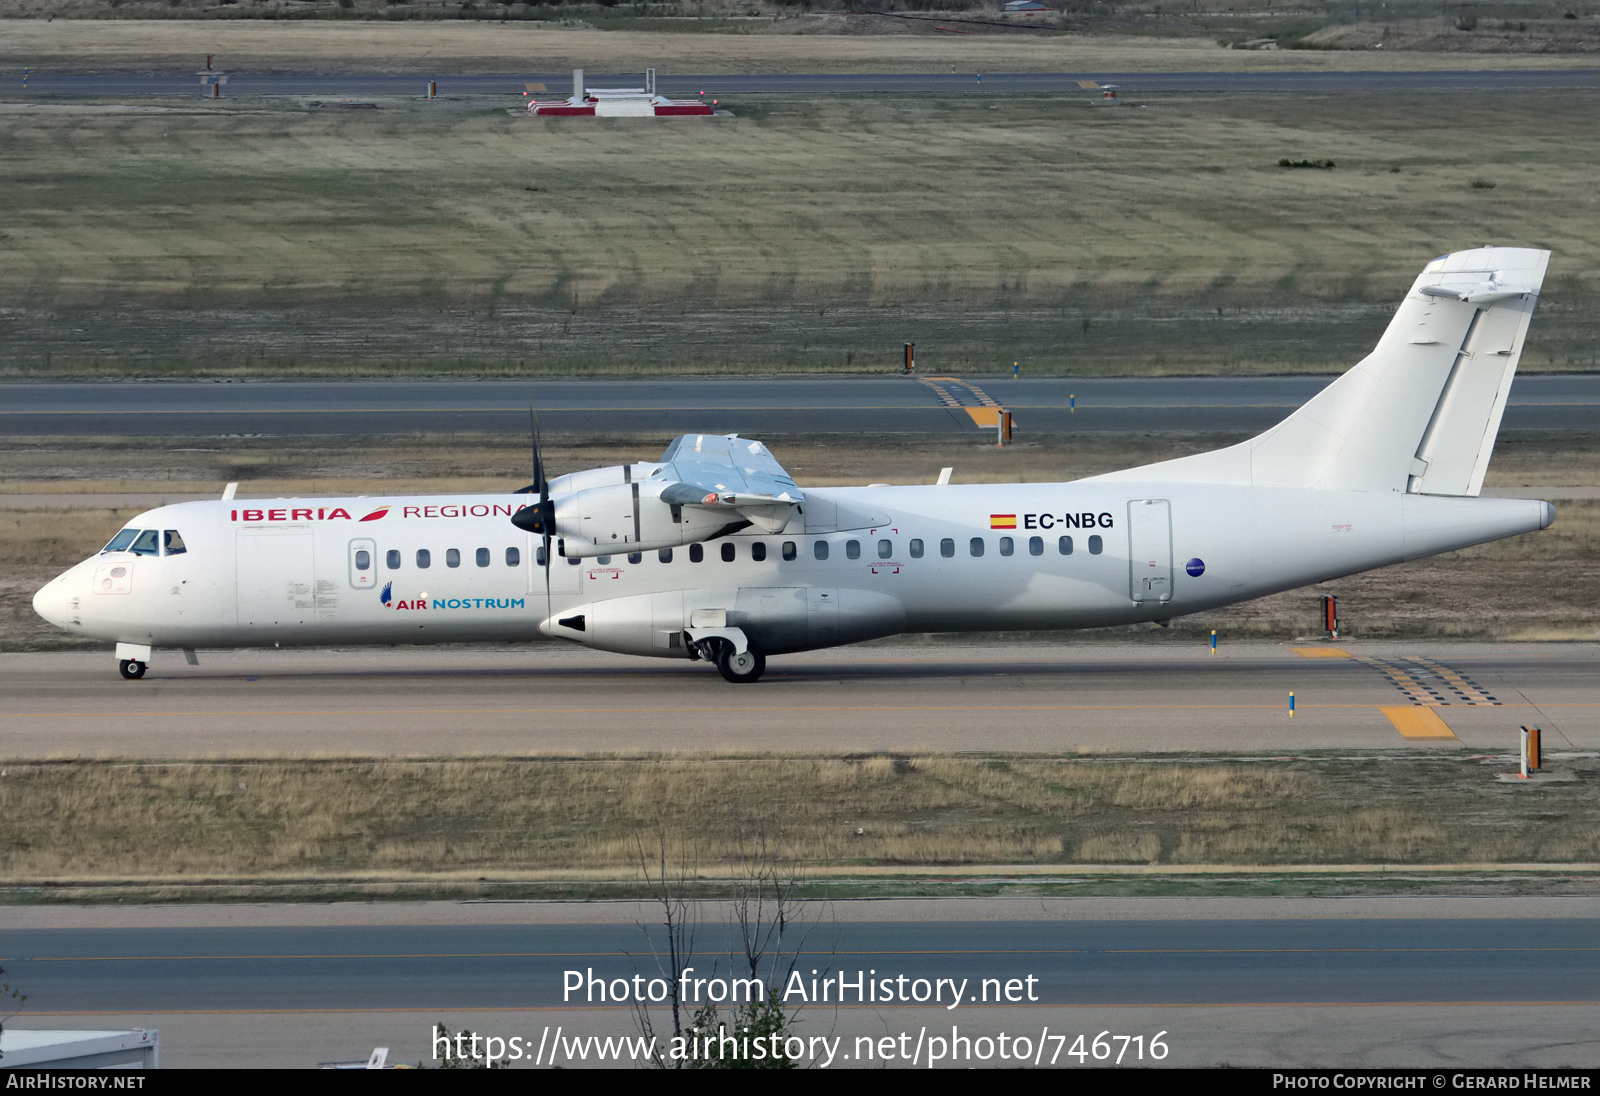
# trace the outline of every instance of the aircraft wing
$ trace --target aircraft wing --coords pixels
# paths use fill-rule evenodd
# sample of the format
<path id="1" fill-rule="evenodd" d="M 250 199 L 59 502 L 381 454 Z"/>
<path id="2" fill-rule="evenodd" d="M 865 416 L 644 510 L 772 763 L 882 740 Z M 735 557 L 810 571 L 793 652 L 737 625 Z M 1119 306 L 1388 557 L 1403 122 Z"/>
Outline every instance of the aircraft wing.
<path id="1" fill-rule="evenodd" d="M 661 470 L 656 474 L 669 482 L 659 497 L 668 504 L 716 510 L 734 510 L 751 523 L 769 532 L 781 529 L 805 500 L 804 494 L 762 443 L 732 435 L 683 435 L 673 441 L 661 458 Z"/>

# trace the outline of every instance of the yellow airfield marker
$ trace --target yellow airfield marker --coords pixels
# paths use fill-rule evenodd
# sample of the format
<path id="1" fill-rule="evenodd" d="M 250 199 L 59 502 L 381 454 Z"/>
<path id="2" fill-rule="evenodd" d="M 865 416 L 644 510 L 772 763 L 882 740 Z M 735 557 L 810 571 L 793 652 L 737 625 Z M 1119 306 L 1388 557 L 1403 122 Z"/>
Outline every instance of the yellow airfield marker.
<path id="1" fill-rule="evenodd" d="M 1384 706 L 1379 709 L 1404 737 L 1418 739 L 1442 739 L 1453 740 L 1457 737 L 1433 708 L 1416 706 Z"/>

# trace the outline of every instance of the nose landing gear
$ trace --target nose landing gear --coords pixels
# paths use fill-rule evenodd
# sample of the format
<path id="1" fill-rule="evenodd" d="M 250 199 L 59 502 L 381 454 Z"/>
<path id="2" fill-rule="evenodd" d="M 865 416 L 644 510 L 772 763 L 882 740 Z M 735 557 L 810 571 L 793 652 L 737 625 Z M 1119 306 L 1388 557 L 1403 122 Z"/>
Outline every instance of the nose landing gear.
<path id="1" fill-rule="evenodd" d="M 143 677 L 147 669 L 153 649 L 148 645 L 129 642 L 117 642 L 116 656 L 119 661 L 119 668 L 122 678 L 126 680 L 136 680 Z"/>

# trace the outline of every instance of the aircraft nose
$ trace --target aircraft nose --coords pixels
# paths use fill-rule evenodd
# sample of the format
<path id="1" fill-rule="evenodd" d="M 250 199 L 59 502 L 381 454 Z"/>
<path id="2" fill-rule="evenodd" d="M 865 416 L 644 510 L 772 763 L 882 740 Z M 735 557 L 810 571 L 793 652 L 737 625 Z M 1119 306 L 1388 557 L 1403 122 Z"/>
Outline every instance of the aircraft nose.
<path id="1" fill-rule="evenodd" d="M 70 616 L 69 595 L 70 587 L 67 581 L 68 575 L 63 573 L 38 590 L 34 596 L 32 603 L 35 613 L 48 622 L 59 627 L 67 627 Z"/>

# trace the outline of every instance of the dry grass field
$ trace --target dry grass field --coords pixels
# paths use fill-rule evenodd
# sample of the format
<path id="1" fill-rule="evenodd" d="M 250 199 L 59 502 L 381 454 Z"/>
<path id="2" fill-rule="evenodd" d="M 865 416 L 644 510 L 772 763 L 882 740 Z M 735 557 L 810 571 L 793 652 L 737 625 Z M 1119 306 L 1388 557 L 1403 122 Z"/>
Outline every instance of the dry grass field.
<path id="1" fill-rule="evenodd" d="M 0 233 L 0 375 L 390 375 L 401 372 L 513 375 L 579 371 L 880 370 L 909 339 L 947 370 L 982 370 L 1019 358 L 1034 372 L 1240 372 L 1343 368 L 1368 349 L 1422 263 L 1445 250 L 1492 241 L 1550 247 L 1555 254 L 1524 369 L 1590 369 L 1600 364 L 1599 92 L 1437 93 L 1423 112 L 1385 95 L 1166 95 L 1099 110 L 1091 93 L 1026 98 L 755 99 L 735 105 L 736 117 L 667 124 L 527 118 L 496 107 L 394 102 L 355 112 L 276 102 L 0 106 L 8 211 Z M 1286 170 L 1278 160 L 1333 160 L 1335 170 Z"/>
<path id="2" fill-rule="evenodd" d="M 1088 757 L 749 757 L 489 758 L 461 761 L 343 759 L 135 765 L 103 762 L 7 763 L 0 779 L 0 811 L 9 821 L 0 853 L 0 876 L 11 895 L 38 884 L 136 879 L 147 886 L 337 879 L 423 881 L 458 887 L 526 880 L 631 880 L 638 872 L 640 835 L 651 845 L 659 832 L 707 877 L 727 875 L 741 852 L 741 834 L 762 831 L 801 873 L 983 864 L 1264 868 L 1321 864 L 1452 865 L 1556 865 L 1600 860 L 1600 803 L 1586 786 L 1600 764 L 1586 755 L 1553 762 L 1581 779 L 1534 792 L 1493 782 L 1510 762 L 1449 753 L 1375 753 L 1368 758 L 1191 757 L 1133 761 Z M 127 835 L 139 834 L 138 872 L 129 873 Z"/>
<path id="3" fill-rule="evenodd" d="M 877 23 L 770 8 L 756 19 L 647 21 L 628 13 L 585 12 L 602 26 L 625 26 L 627 17 L 642 29 L 600 29 L 581 18 L 498 21 L 447 20 L 432 22 L 171 18 L 175 0 L 157 0 L 159 19 L 70 18 L 51 21 L 35 17 L 48 5 L 71 6 L 73 0 L 0 0 L 0 64 L 6 68 L 148 70 L 180 65 L 181 72 L 209 54 L 230 71 L 379 71 L 424 74 L 480 72 L 557 72 L 579 66 L 596 72 L 639 70 L 649 66 L 676 73 L 849 72 L 914 72 L 1049 71 L 1382 70 L 1427 68 L 1578 67 L 1586 64 L 1581 53 L 1546 52 L 1509 58 L 1495 53 L 1491 34 L 1480 35 L 1485 53 L 1474 55 L 1471 35 L 1457 36 L 1463 46 L 1446 56 L 1361 49 L 1266 51 L 1224 49 L 1213 35 L 1176 36 L 1172 25 L 1161 26 L 1159 36 L 1140 36 L 1138 20 L 1080 35 L 936 35 L 905 23 Z M 1556 29 L 1571 33 L 1548 3 L 1524 5 L 1557 19 Z M 1307 18 L 1299 14 L 1281 19 L 1291 30 L 1308 30 Z M 103 0 L 81 0 L 84 8 L 112 15 Z M 385 10 L 390 17 L 417 14 L 426 4 L 419 0 L 414 11 Z M 1231 33 L 1240 21 L 1230 17 L 1214 26 Z M 273 3 L 305 13 L 306 4 Z"/>
<path id="4" fill-rule="evenodd" d="M 140 443 L 136 460 L 126 443 L 10 446 L 4 450 L 0 487 L 15 505 L 0 510 L 0 650 L 19 650 L 101 646 L 59 633 L 32 613 L 31 594 L 53 576 L 96 550 L 135 513 L 130 509 L 26 507 L 26 496 L 132 492 L 217 493 L 224 482 L 239 481 L 242 497 L 495 491 L 522 485 L 528 476 L 522 438 L 377 440 L 362 450 L 321 440 L 219 441 L 198 452 L 190 440 L 173 447 Z M 1545 531 L 1349 578 L 1174 622 L 1170 629 L 1137 628 L 1152 640 L 1189 639 L 1215 628 L 1230 638 L 1288 639 L 1315 633 L 1317 594 L 1336 593 L 1351 638 L 1593 639 L 1600 629 L 1600 501 L 1581 499 L 1557 502 L 1558 522 Z M 1230 439 L 1211 437 L 1100 438 L 1030 441 L 999 451 L 971 440 L 879 439 L 870 443 L 788 439 L 779 448 L 779 457 L 802 485 L 931 482 L 945 464 L 956 467 L 956 482 L 1044 482 L 1071 479 L 1216 446 Z M 1538 494 L 1541 488 L 1600 486 L 1600 440 L 1561 439 L 1502 437 L 1487 483 Z M 657 457 L 665 439 L 579 441 L 547 437 L 551 468 L 564 471 Z M 1096 642 L 1102 633 L 1007 635 L 1014 642 Z M 350 478 L 351 464 L 372 470 L 369 479 Z M 132 465 L 140 469 L 136 478 L 118 474 Z M 1456 594 L 1472 590 L 1470 608 Z"/>

